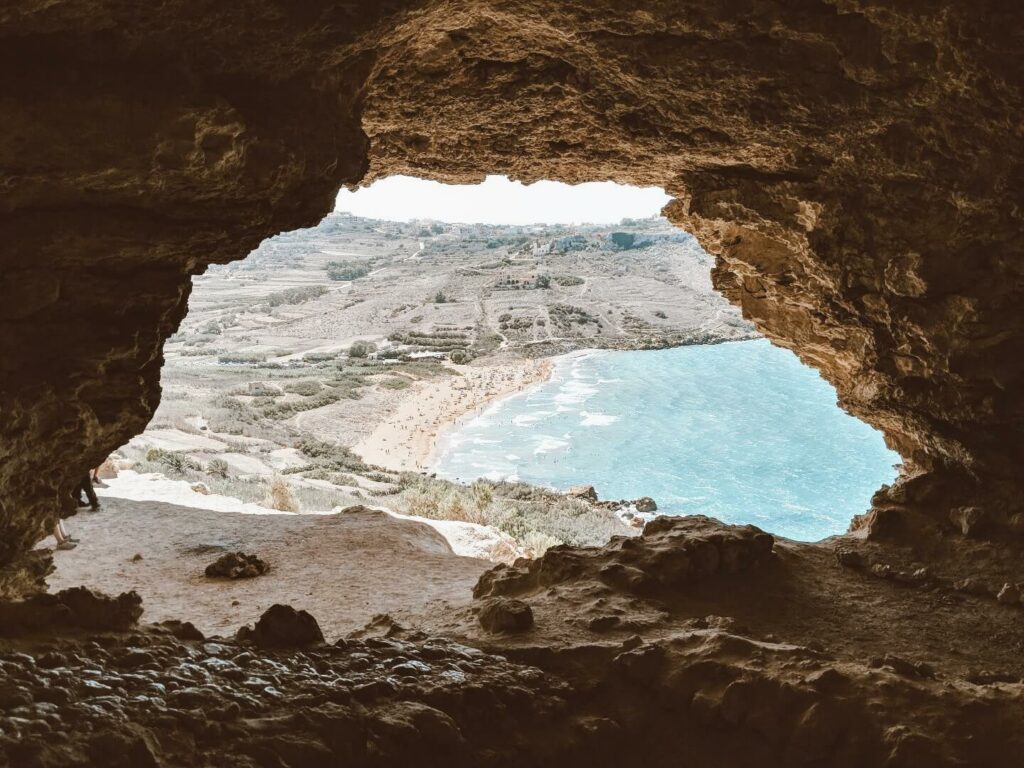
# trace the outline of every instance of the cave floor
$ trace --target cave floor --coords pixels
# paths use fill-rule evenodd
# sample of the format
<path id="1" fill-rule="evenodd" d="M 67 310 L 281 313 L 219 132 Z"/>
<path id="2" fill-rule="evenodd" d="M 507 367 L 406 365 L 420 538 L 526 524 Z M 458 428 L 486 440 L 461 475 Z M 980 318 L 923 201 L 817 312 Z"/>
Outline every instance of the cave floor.
<path id="1" fill-rule="evenodd" d="M 954 539 L 923 552 L 846 536 L 812 545 L 776 540 L 773 551 L 726 567 L 729 546 L 745 546 L 763 533 L 702 518 L 663 518 L 641 536 L 592 549 L 554 548 L 538 560 L 497 567 L 477 581 L 487 564 L 441 551 L 432 528 L 364 513 L 318 517 L 224 515 L 160 504 L 117 501 L 101 513 L 72 521 L 83 542 L 74 552 L 59 553 L 56 587 L 81 582 L 99 589 L 139 588 L 148 604 L 139 630 L 47 633 L 0 641 L 0 742 L 12 765 L 196 765 L 241 766 L 372 765 L 536 765 L 771 766 L 775 765 L 1004 766 L 1024 759 L 1024 606 L 995 599 L 1002 581 L 1022 580 L 1020 551 L 1011 546 Z M 274 650 L 233 638 L 234 629 L 274 601 L 289 601 L 315 615 L 332 645 Z M 279 567 L 244 584 L 209 585 L 200 574 L 214 547 L 274 546 Z M 700 547 L 718 547 L 712 571 L 681 586 L 648 581 L 628 587 L 610 574 L 628 571 L 661 578 Z M 477 617 L 483 605 L 521 599 L 532 608 L 533 625 L 518 634 L 486 633 Z M 224 636 L 201 641 L 147 622 L 167 618 L 190 619 Z M 966 591 L 953 574 L 987 586 Z"/>
<path id="2" fill-rule="evenodd" d="M 231 635 L 242 625 L 254 622 L 269 607 L 278 602 L 310 611 L 318 619 L 326 636 L 332 640 L 361 628 L 377 614 L 385 612 L 401 620 L 410 613 L 444 613 L 453 604 L 470 602 L 473 584 L 493 564 L 475 558 L 455 556 L 445 538 L 430 526 L 361 507 L 337 515 L 245 514 L 220 512 L 151 501 L 136 501 L 105 496 L 100 512 L 81 511 L 67 522 L 70 532 L 81 541 L 74 550 L 54 552 L 56 571 L 47 579 L 52 591 L 83 585 L 110 595 L 134 590 L 143 598 L 144 621 L 155 622 L 186 617 L 206 634 Z M 271 571 L 257 578 L 231 580 L 206 578 L 203 570 L 224 552 L 255 553 L 271 563 Z"/>

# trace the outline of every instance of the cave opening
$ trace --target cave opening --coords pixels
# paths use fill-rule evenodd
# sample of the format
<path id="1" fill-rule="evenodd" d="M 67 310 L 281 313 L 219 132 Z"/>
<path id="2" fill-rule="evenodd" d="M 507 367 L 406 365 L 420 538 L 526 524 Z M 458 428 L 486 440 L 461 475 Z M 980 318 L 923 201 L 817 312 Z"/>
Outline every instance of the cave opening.
<path id="1" fill-rule="evenodd" d="M 1000 766 L 1024 752 L 1022 631 L 1024 271 L 1021 255 L 1021 8 L 1015 3 L 763 2 L 392 0 L 385 2 L 89 3 L 28 1 L 0 17 L 5 62 L 0 153 L 0 636 L 0 746 L 0 765 L 497 765 Z M 49 576 L 50 554 L 33 547 L 66 513 L 81 472 L 145 429 L 160 404 L 165 342 L 184 319 L 194 274 L 239 261 L 270 235 L 316 225 L 341 187 L 403 173 L 454 183 L 478 182 L 484 172 L 575 182 L 601 178 L 667 190 L 666 219 L 693 235 L 713 258 L 712 283 L 761 333 L 822 373 L 846 411 L 879 429 L 905 462 L 901 479 L 871 499 L 872 510 L 849 535 L 809 544 L 699 517 L 665 517 L 603 547 L 550 547 L 541 558 L 465 572 L 437 527 L 468 529 L 460 521 L 396 522 L 373 510 L 390 480 L 361 481 L 364 507 L 342 514 L 223 514 L 165 502 L 109 498 L 100 515 L 82 511 L 67 524 L 82 543 L 55 560 L 87 562 L 109 546 L 100 590 L 113 593 L 146 578 L 156 592 L 102 596 Z M 184 336 L 169 347 L 199 384 L 237 374 L 223 407 L 170 429 L 220 442 L 196 462 L 217 470 L 190 496 L 216 504 L 219 482 L 237 482 L 244 460 L 308 466 L 309 488 L 361 471 L 350 454 L 316 442 L 301 446 L 210 429 L 319 396 L 352 409 L 374 401 L 352 395 L 384 345 L 327 359 L 286 359 L 192 354 Z M 271 277 L 233 280 L 248 328 L 215 326 L 193 337 L 283 335 L 302 310 L 388 274 L 356 276 L 344 255 L 324 254 L 338 265 L 327 294 L 294 304 Z M 272 572 L 208 590 L 202 567 L 250 539 L 261 527 Z M 382 398 L 449 383 L 427 356 L 375 377 Z M 441 284 L 396 319 L 454 311 Z M 607 437 L 613 411 L 589 406 L 575 426 Z M 273 574 L 291 574 L 293 610 L 274 601 Z M 208 639 L 182 621 L 212 614 L 226 616 Z M 450 499 L 451 505 L 489 504 L 486 485 Z M 409 237 L 411 256 L 446 234 Z M 166 408 L 191 398 L 168 379 Z M 417 617 L 393 608 L 438 598 Z M 152 462 L 174 462 L 175 444 L 164 444 Z M 335 386 L 308 384 L 320 364 Z"/>
<path id="2" fill-rule="evenodd" d="M 58 558 L 54 586 L 84 583 L 111 592 L 138 589 L 155 620 L 188 613 L 208 630 L 224 630 L 254 620 L 269 600 L 313 605 L 327 631 L 354 631 L 380 613 L 400 615 L 467 592 L 481 569 L 469 561 L 494 563 L 539 556 L 552 545 L 600 546 L 616 535 L 634 535 L 658 514 L 702 514 L 805 541 L 842 533 L 879 485 L 892 479 L 894 459 L 877 432 L 837 408 L 834 390 L 790 352 L 770 345 L 711 285 L 712 256 L 660 213 L 670 198 L 663 190 L 605 183 L 525 185 L 495 176 L 478 185 L 449 185 L 408 177 L 392 177 L 338 196 L 336 210 L 315 226 L 270 237 L 244 260 L 214 266 L 194 280 L 188 315 L 165 345 L 161 403 L 145 431 L 112 454 L 101 469 L 104 510 L 72 524 L 83 546 Z M 226 591 L 185 587 L 203 567 L 232 552 L 255 553 L 278 586 L 267 594 L 243 579 Z M 416 599 L 408 599 L 409 573 L 432 572 Z M 123 527 L 97 552 L 108 513 Z M 396 565 L 384 553 L 396 549 L 416 553 Z M 251 576 L 243 560 L 229 567 Z M 129 541 L 132 567 L 122 567 Z M 350 596 L 340 612 L 337 594 Z"/>

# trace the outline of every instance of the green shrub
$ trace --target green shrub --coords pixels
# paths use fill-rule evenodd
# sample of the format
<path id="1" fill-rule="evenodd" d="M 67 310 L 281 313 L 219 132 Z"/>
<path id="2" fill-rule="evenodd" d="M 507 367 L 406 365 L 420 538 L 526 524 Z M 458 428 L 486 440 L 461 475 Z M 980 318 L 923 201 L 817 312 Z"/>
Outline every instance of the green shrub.
<path id="1" fill-rule="evenodd" d="M 349 348 L 348 353 L 349 357 L 358 358 L 366 358 L 370 354 L 376 351 L 377 347 L 373 342 L 355 341 Z"/>
<path id="2" fill-rule="evenodd" d="M 463 349 L 453 349 L 448 358 L 455 364 L 468 364 L 473 359 L 473 355 L 469 350 Z"/>
<path id="3" fill-rule="evenodd" d="M 570 275 L 564 275 L 560 276 L 556 276 L 552 279 L 559 285 L 565 287 L 570 287 L 584 284 L 585 280 L 581 277 Z"/>
<path id="4" fill-rule="evenodd" d="M 207 462 L 206 471 L 211 476 L 223 478 L 227 478 L 229 473 L 229 465 L 222 459 L 216 458 Z"/>
<path id="5" fill-rule="evenodd" d="M 189 470 L 199 470 L 200 466 L 195 461 L 184 455 L 160 448 L 151 448 L 147 452 L 145 457 L 147 462 L 157 464 L 176 474 L 182 474 Z"/>
<path id="6" fill-rule="evenodd" d="M 312 460 L 315 466 L 333 469 L 337 471 L 364 472 L 370 468 L 359 457 L 346 447 L 313 438 L 305 438 L 295 446 L 303 455 Z"/>
<path id="7" fill-rule="evenodd" d="M 304 354 L 302 358 L 303 362 L 317 363 L 333 361 L 337 358 L 337 354 L 333 352 L 311 352 Z"/>
<path id="8" fill-rule="evenodd" d="M 286 383 L 282 387 L 283 391 L 287 393 L 297 394 L 308 398 L 321 392 L 322 386 L 320 382 L 315 380 L 303 380 Z"/>
<path id="9" fill-rule="evenodd" d="M 303 286 L 287 289 L 269 294 L 264 300 L 263 303 L 271 308 L 284 305 L 290 305 L 299 304 L 322 296 L 328 292 L 327 287 L 320 285 L 315 285 L 311 286 Z"/>
<path id="10" fill-rule="evenodd" d="M 327 276 L 333 281 L 343 281 L 347 282 L 356 280 L 369 274 L 370 270 L 370 265 L 366 263 L 347 261 L 331 261 L 326 266 Z"/>
<path id="11" fill-rule="evenodd" d="M 357 399 L 362 395 L 357 388 L 345 389 L 335 388 L 298 401 L 278 403 L 262 409 L 262 413 L 265 417 L 276 420 L 283 420 L 302 412 L 313 410 L 330 405 L 344 398 Z"/>
<path id="12" fill-rule="evenodd" d="M 265 362 L 267 356 L 263 353 L 256 353 L 237 352 L 218 355 L 218 362 L 225 364 L 252 364 Z"/>
<path id="13" fill-rule="evenodd" d="M 379 382 L 382 387 L 393 390 L 403 390 L 408 388 L 412 382 L 409 378 L 399 376 L 397 377 L 390 377 Z"/>

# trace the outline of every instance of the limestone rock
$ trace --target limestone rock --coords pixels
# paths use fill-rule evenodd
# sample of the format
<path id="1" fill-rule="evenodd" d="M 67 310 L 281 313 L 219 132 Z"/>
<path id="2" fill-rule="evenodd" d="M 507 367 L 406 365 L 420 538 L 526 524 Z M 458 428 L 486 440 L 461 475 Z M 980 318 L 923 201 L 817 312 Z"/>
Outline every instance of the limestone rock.
<path id="1" fill-rule="evenodd" d="M 981 536 L 993 528 L 991 516 L 983 509 L 975 506 L 957 507 L 950 511 L 950 520 L 960 531 L 965 536 L 973 538 Z"/>
<path id="2" fill-rule="evenodd" d="M 268 563 L 255 555 L 237 552 L 223 554 L 214 562 L 207 566 L 204 572 L 207 577 L 214 578 L 240 579 L 257 577 L 268 572 L 270 568 Z"/>
<path id="3" fill-rule="evenodd" d="M 528 604 L 520 600 L 500 597 L 485 599 L 478 608 L 478 618 L 480 625 L 489 633 L 514 633 L 529 630 L 535 624 L 532 610 Z"/>
<path id="4" fill-rule="evenodd" d="M 598 496 L 595 488 L 591 485 L 581 485 L 572 487 L 566 492 L 566 495 L 592 502 L 598 502 Z"/>
<path id="5" fill-rule="evenodd" d="M 720 575 L 739 573 L 756 567 L 771 557 L 774 538 L 753 526 L 731 526 L 703 516 L 661 517 L 648 523 L 638 537 L 614 537 L 608 545 L 600 548 L 573 549 L 565 546 L 552 547 L 536 560 L 518 561 L 512 566 L 498 566 L 482 575 L 474 590 L 474 596 L 479 598 L 498 595 L 518 595 L 556 584 L 581 579 L 598 579 L 617 589 L 646 594 L 675 589 L 686 584 Z"/>
<path id="6" fill-rule="evenodd" d="M 325 642 L 323 634 L 315 618 L 304 610 L 297 610 L 290 606 L 275 604 L 264 613 L 253 628 L 244 627 L 239 631 L 238 640 L 250 642 L 265 648 L 283 648 L 304 647 Z"/>
<path id="7" fill-rule="evenodd" d="M 633 503 L 637 511 L 642 514 L 654 513 L 658 508 L 656 502 L 650 497 L 645 496 L 636 499 Z"/>
<path id="8" fill-rule="evenodd" d="M 100 631 L 126 630 L 134 625 L 143 613 L 141 597 L 135 592 L 122 593 L 114 598 L 83 587 L 76 587 L 53 594 L 38 594 L 21 601 L 0 602 L 0 636 L 25 634 L 33 632 L 73 628 Z"/>
<path id="9" fill-rule="evenodd" d="M 847 547 L 836 547 L 835 552 L 836 560 L 840 566 L 855 569 L 862 569 L 866 563 L 864 556 L 860 551 Z"/>

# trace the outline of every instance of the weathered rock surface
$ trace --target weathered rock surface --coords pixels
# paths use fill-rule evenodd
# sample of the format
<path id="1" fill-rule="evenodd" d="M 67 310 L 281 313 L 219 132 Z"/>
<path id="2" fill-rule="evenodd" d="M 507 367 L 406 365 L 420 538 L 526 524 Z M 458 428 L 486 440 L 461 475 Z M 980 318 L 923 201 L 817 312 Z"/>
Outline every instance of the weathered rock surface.
<path id="1" fill-rule="evenodd" d="M 268 609 L 256 623 L 254 627 L 243 627 L 238 634 L 238 639 L 245 642 L 252 642 L 263 648 L 288 648 L 305 647 L 324 642 L 324 636 L 315 618 L 305 610 L 297 610 L 291 606 L 276 604 Z"/>
<path id="2" fill-rule="evenodd" d="M 598 580 L 613 588 L 639 594 L 653 594 L 680 589 L 689 584 L 718 575 L 731 575 L 757 567 L 771 557 L 774 538 L 753 526 L 729 526 L 703 516 L 670 517 L 662 516 L 648 523 L 638 537 L 614 537 L 608 545 L 600 548 L 575 548 L 562 545 L 550 548 L 537 560 L 520 559 L 512 566 L 500 565 L 484 574 L 474 589 L 474 597 L 523 594 L 553 585 L 580 580 Z"/>
<path id="3" fill-rule="evenodd" d="M 490 633 L 521 632 L 528 630 L 533 626 L 534 620 L 533 614 L 529 605 L 523 601 L 515 599 L 500 597 L 493 597 L 484 599 L 479 607 L 478 619 L 481 626 Z"/>
<path id="4" fill-rule="evenodd" d="M 122 593 L 116 597 L 94 592 L 84 587 L 76 587 L 53 594 L 34 594 L 24 600 L 14 601 L 0 601 L 0 636 L 16 636 L 39 632 L 65 631 L 78 629 L 100 631 L 125 630 L 133 626 L 143 614 L 141 598 L 134 592 Z"/>
<path id="5" fill-rule="evenodd" d="M 257 556 L 240 552 L 231 552 L 223 555 L 205 568 L 204 573 L 208 578 L 225 578 L 229 579 L 252 578 L 265 574 L 269 571 L 269 564 Z"/>
<path id="6" fill-rule="evenodd" d="M 148 766 L 232 765 L 473 766 L 680 765 L 682 760 L 711 768 L 796 765 L 1001 766 L 1024 746 L 1022 685 L 1019 680 L 966 681 L 922 661 L 889 652 L 856 662 L 826 650 L 749 635 L 736 624 L 709 618 L 643 639 L 637 636 L 544 649 L 509 645 L 498 655 L 391 625 L 389 638 L 352 639 L 306 649 L 257 650 L 230 640 L 183 642 L 163 627 L 0 648 L 0 762 L 18 766 Z M 523 642 L 524 636 L 501 634 L 496 641 Z"/>
<path id="7" fill-rule="evenodd" d="M 565 702 L 566 684 L 541 672 L 448 641 L 426 638 L 417 643 L 371 639 L 312 649 L 255 653 L 232 642 L 188 643 L 154 630 L 86 642 L 64 639 L 32 654 L 0 647 L 0 766 L 105 766 L 120 767 L 221 765 L 354 766 L 453 766 L 508 765 L 523 760 L 542 765 L 551 751 L 565 755 L 578 743 Z M 521 737 L 524 731 L 543 738 L 535 744 Z"/>

